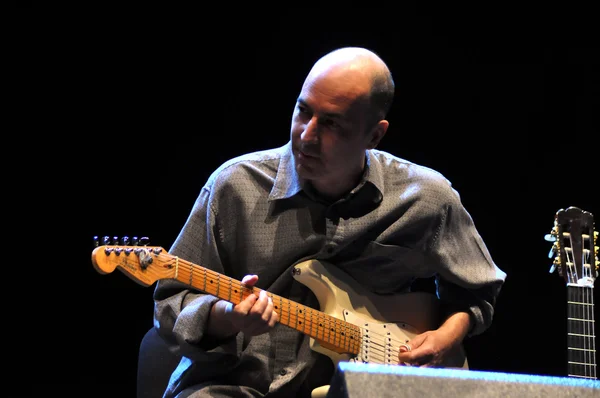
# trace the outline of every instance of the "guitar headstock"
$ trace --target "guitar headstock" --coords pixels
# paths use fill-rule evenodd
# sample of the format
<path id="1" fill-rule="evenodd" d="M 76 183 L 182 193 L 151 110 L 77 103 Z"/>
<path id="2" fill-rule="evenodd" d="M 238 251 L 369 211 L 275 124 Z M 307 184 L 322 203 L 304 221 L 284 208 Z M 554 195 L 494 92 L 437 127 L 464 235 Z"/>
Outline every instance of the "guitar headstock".
<path id="1" fill-rule="evenodd" d="M 572 206 L 566 209 L 560 209 L 555 215 L 554 226 L 547 240 L 553 241 L 552 251 L 555 255 L 551 272 L 556 269 L 565 280 L 568 285 L 593 286 L 600 264 L 598 257 L 598 249 L 596 245 L 598 234 L 594 229 L 594 221 L 593 214 L 576 207 Z"/>
<path id="2" fill-rule="evenodd" d="M 160 279 L 174 278 L 176 273 L 176 267 L 172 257 L 161 246 L 150 246 L 146 245 L 148 239 L 144 238 L 138 239 L 134 237 L 132 242 L 126 237 L 119 240 L 116 236 L 112 241 L 105 236 L 101 245 L 97 237 L 94 237 L 95 248 L 92 252 L 92 263 L 94 267 L 99 273 L 104 274 L 112 273 L 115 269 L 118 269 L 136 282 L 144 286 L 149 286 Z"/>

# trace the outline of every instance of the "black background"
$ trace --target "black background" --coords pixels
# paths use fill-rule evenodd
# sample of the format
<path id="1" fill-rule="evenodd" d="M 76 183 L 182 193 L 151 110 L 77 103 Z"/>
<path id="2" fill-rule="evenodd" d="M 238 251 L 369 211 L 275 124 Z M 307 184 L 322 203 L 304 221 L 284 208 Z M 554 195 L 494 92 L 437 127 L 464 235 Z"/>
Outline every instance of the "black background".
<path id="1" fill-rule="evenodd" d="M 563 13 L 550 18 L 539 15 L 478 9 L 379 9 L 330 12 L 296 3 L 293 9 L 221 7 L 213 9 L 70 9 L 63 12 L 32 6 L 15 13 L 10 82 L 14 84 L 9 109 L 17 122 L 11 130 L 20 162 L 6 171 L 18 195 L 5 195 L 25 207 L 14 230 L 28 260 L 9 264 L 16 277 L 5 294 L 7 341 L 15 397 L 44 392 L 67 396 L 134 397 L 138 346 L 143 335 L 152 324 L 152 288 L 139 285 L 119 272 L 101 276 L 91 265 L 92 236 L 149 236 L 151 244 L 168 248 L 175 238 L 206 178 L 222 161 L 245 152 L 283 144 L 289 139 L 289 122 L 298 91 L 309 68 L 322 54 L 341 46 L 365 46 L 380 54 L 388 63 L 397 83 L 397 98 L 389 117 L 391 126 L 379 148 L 441 171 L 454 183 L 498 265 L 508 274 L 492 328 L 466 342 L 471 369 L 560 376 L 566 375 L 566 286 L 559 274 L 550 274 L 549 244 L 543 237 L 552 229 L 555 211 L 574 205 L 600 216 L 600 200 L 597 192 L 599 81 L 598 48 L 593 39 L 596 30 L 583 9 L 574 17 Z"/>

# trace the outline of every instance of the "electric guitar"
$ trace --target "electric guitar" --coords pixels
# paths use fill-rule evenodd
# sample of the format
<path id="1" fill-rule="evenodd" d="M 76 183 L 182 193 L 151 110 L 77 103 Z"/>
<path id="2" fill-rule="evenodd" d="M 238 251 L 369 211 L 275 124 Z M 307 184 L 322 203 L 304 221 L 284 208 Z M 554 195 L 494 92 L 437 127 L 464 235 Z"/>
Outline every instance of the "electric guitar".
<path id="1" fill-rule="evenodd" d="M 546 236 L 546 240 L 554 241 L 549 257 L 555 256 L 550 272 L 557 271 L 565 280 L 567 288 L 567 376 L 589 379 L 597 379 L 597 367 L 596 356 L 594 306 L 594 285 L 599 265 L 597 240 L 598 232 L 594 231 L 594 221 L 592 213 L 585 211 L 573 206 L 566 209 L 560 209 L 555 215 L 554 225 L 550 234 Z"/>
<path id="2" fill-rule="evenodd" d="M 315 260 L 309 260 L 296 264 L 293 268 L 293 277 L 313 291 L 319 302 L 320 311 L 268 292 L 279 316 L 279 322 L 309 336 L 311 349 L 328 356 L 336 365 L 341 361 L 394 365 L 398 363 L 397 355 L 400 347 L 416 335 L 438 327 L 441 319 L 441 311 L 437 297 L 427 292 L 416 292 L 382 297 L 368 292 L 347 274 L 335 266 Z M 252 294 L 259 296 L 261 289 L 246 286 L 239 281 L 172 255 L 160 246 L 135 245 L 131 246 L 103 244 L 95 247 L 92 253 L 92 264 L 100 274 L 108 274 L 118 269 L 142 286 L 149 286 L 160 279 L 175 279 L 197 290 L 213 295 L 236 305 Z M 457 348 L 447 367 L 468 369 L 468 363 L 463 346 Z M 327 385 L 314 390 L 312 397 L 324 397 L 328 389 Z"/>

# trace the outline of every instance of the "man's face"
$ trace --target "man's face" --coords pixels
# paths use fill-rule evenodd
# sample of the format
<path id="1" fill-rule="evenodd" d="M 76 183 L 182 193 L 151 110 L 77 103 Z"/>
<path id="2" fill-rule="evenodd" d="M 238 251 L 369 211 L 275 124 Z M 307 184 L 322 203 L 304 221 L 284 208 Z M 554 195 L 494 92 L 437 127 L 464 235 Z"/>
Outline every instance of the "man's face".
<path id="1" fill-rule="evenodd" d="M 344 185 L 354 182 L 363 169 L 365 152 L 373 138 L 368 129 L 367 122 L 369 82 L 364 76 L 339 72 L 324 72 L 307 78 L 299 95 L 293 114 L 291 126 L 291 137 L 296 164 L 296 170 L 301 178 L 311 181 L 318 190 L 326 192 L 328 187 Z"/>

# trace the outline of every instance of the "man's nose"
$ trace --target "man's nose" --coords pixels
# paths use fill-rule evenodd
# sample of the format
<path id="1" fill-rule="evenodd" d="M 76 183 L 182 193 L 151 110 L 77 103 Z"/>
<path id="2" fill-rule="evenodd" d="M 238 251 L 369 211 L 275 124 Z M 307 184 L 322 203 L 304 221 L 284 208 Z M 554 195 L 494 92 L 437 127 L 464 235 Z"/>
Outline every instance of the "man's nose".
<path id="1" fill-rule="evenodd" d="M 301 135 L 301 140 L 303 141 L 310 142 L 317 141 L 318 139 L 318 123 L 317 118 L 313 116 L 306 125 L 305 124 L 304 130 Z"/>

